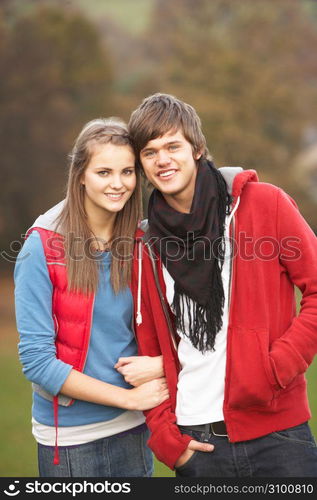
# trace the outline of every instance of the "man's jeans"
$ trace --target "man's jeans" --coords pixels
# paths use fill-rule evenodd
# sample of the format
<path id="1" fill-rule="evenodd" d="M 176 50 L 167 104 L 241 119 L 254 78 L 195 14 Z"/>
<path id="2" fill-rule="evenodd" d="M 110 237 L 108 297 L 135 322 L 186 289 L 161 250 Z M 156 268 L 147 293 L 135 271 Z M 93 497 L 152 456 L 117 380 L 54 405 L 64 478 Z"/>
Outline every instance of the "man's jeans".
<path id="1" fill-rule="evenodd" d="M 307 423 L 305 423 L 285 430 L 272 433 L 260 438 L 231 444 L 226 437 L 218 437 L 211 435 L 208 441 L 215 445 L 214 452 L 204 452 L 196 451 L 187 462 L 176 470 L 176 477 L 309 477 L 317 477 L 317 450 L 315 441 Z M 202 440 L 202 432 L 190 431 L 186 428 L 186 433 L 198 441 Z M 185 433 L 184 427 L 180 426 L 181 433 Z"/>
<path id="2" fill-rule="evenodd" d="M 137 428 L 132 432 L 128 432 L 101 439 L 81 445 L 71 446 L 63 446 L 59 447 L 59 453 L 60 465 L 53 465 L 54 447 L 38 444 L 38 452 L 39 472 L 41 477 L 150 477 L 153 473 L 153 458 L 152 453 L 146 444 L 149 437 L 148 430 L 141 429 L 141 432 L 136 432 Z"/>

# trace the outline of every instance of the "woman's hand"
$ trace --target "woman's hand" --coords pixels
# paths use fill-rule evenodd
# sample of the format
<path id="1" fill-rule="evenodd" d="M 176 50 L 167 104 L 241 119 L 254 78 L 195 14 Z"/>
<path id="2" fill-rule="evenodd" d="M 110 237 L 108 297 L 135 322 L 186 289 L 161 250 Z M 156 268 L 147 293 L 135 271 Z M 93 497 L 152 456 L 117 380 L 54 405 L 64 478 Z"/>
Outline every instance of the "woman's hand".
<path id="1" fill-rule="evenodd" d="M 175 464 L 176 468 L 180 467 L 186 463 L 191 457 L 194 453 L 196 451 L 208 452 L 212 452 L 214 449 L 214 445 L 213 445 L 209 443 L 203 443 L 195 440 L 191 440 L 189 443 L 187 448 L 183 453 L 178 459 Z"/>
<path id="2" fill-rule="evenodd" d="M 137 387 L 128 390 L 129 395 L 128 398 L 128 409 L 133 410 L 140 410 L 142 411 L 150 409 L 157 406 L 167 399 L 169 398 L 169 394 L 166 381 L 167 380 L 163 377 L 147 382 Z"/>
<path id="3" fill-rule="evenodd" d="M 115 365 L 114 367 L 124 378 L 126 382 L 136 387 L 147 382 L 164 376 L 163 363 L 162 356 L 151 357 L 149 356 L 132 356 L 130 357 L 121 357 Z"/>
<path id="4" fill-rule="evenodd" d="M 150 409 L 160 404 L 169 397 L 166 380 L 164 377 L 159 378 L 145 383 L 137 387 L 130 389 L 120 387 L 104 382 L 72 369 L 69 375 L 61 388 L 60 393 L 72 398 L 103 405 L 119 407 L 128 410 L 138 410 L 142 411 Z"/>

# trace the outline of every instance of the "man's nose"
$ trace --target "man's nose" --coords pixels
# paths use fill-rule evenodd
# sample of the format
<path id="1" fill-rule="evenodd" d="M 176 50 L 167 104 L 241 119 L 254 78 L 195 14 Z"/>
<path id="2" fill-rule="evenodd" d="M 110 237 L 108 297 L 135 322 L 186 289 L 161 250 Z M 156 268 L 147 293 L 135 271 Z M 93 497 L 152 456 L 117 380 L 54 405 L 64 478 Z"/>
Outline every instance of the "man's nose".
<path id="1" fill-rule="evenodd" d="M 163 150 L 159 150 L 157 156 L 157 161 L 158 165 L 163 166 L 164 166 L 170 163 L 170 157 L 167 151 Z"/>

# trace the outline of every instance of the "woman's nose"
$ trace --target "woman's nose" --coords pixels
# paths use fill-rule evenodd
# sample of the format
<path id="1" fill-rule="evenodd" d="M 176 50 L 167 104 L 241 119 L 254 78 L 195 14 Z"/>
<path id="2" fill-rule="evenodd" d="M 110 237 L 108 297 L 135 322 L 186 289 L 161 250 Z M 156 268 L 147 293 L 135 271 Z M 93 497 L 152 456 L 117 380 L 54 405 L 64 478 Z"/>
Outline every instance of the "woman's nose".
<path id="1" fill-rule="evenodd" d="M 110 183 L 110 187 L 117 190 L 122 188 L 123 185 L 120 174 L 116 176 L 113 176 Z"/>

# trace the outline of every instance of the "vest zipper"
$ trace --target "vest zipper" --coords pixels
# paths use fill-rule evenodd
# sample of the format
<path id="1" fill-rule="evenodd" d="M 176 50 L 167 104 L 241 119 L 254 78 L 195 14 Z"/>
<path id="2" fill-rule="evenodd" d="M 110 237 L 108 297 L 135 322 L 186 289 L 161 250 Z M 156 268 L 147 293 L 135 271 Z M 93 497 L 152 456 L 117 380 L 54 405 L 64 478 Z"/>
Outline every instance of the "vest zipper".
<path id="1" fill-rule="evenodd" d="M 88 354 L 88 350 L 91 336 L 92 325 L 94 308 L 95 300 L 95 293 L 93 296 L 92 306 L 90 316 L 90 322 L 89 335 L 87 341 L 85 352 L 85 357 L 84 362 L 82 368 L 82 374 L 83 372 L 85 367 Z"/>
<path id="2" fill-rule="evenodd" d="M 56 315 L 55 313 L 53 314 L 55 326 L 55 340 L 57 336 L 59 331 L 59 323 Z"/>

